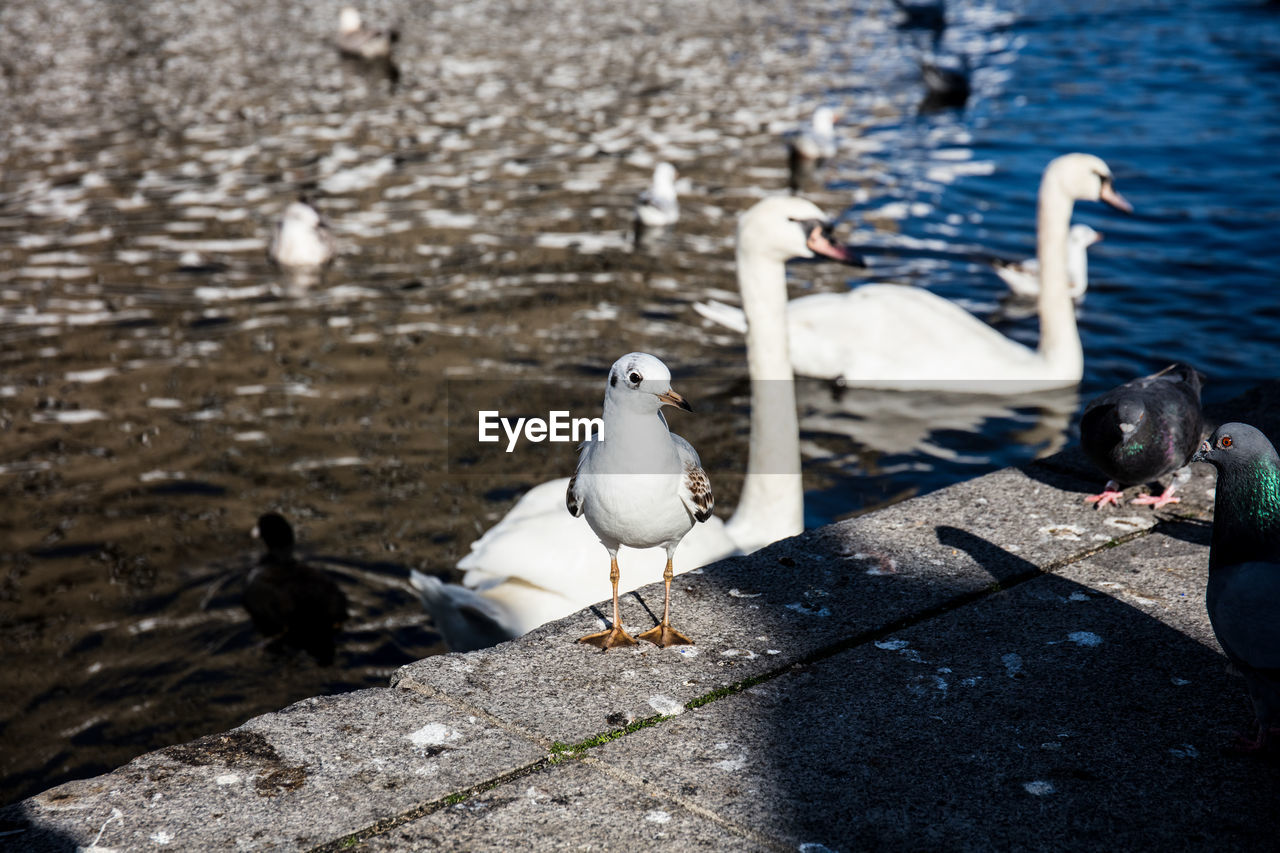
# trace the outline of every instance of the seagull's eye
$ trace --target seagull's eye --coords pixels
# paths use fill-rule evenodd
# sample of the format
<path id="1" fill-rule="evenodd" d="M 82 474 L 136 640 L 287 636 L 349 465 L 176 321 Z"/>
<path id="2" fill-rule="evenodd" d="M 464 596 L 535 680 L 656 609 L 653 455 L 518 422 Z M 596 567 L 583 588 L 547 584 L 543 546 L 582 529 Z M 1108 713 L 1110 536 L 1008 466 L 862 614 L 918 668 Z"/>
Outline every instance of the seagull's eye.
<path id="1" fill-rule="evenodd" d="M 1219 440 L 1219 446 L 1222 448 L 1230 448 L 1232 445 L 1232 438 L 1228 435 L 1223 435 Z"/>
<path id="2" fill-rule="evenodd" d="M 637 372 L 632 372 L 629 377 L 629 381 L 634 385 L 638 385 L 642 380 L 642 376 Z"/>

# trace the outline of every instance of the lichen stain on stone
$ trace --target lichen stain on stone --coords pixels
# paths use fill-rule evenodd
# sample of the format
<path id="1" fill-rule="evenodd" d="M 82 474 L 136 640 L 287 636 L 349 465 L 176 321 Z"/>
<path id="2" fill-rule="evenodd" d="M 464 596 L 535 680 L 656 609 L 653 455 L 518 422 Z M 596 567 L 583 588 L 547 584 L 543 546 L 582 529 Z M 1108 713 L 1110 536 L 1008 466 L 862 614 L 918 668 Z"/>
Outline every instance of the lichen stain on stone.
<path id="1" fill-rule="evenodd" d="M 204 737 L 186 744 L 172 746 L 161 750 L 162 754 L 171 759 L 193 766 L 204 766 L 217 764 L 233 767 L 240 765 L 263 763 L 279 763 L 282 759 L 264 736 L 256 732 L 234 731 Z"/>
<path id="2" fill-rule="evenodd" d="M 303 785 L 306 777 L 306 772 L 303 766 L 284 766 L 258 778 L 255 782 L 255 790 L 261 797 L 272 797 L 284 792 L 296 790 Z"/>

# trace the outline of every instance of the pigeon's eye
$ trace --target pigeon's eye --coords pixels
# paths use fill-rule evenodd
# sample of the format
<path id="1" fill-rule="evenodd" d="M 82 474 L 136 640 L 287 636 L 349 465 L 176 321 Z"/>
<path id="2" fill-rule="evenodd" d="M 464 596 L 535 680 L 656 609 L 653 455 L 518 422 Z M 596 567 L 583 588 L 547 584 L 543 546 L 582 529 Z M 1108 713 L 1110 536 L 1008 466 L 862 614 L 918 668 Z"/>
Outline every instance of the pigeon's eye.
<path id="1" fill-rule="evenodd" d="M 1228 435 L 1223 435 L 1219 440 L 1219 446 L 1224 449 L 1232 446 L 1232 438 Z"/>
<path id="2" fill-rule="evenodd" d="M 642 380 L 641 375 L 637 372 L 632 372 L 629 377 L 629 381 L 634 385 L 638 385 Z"/>

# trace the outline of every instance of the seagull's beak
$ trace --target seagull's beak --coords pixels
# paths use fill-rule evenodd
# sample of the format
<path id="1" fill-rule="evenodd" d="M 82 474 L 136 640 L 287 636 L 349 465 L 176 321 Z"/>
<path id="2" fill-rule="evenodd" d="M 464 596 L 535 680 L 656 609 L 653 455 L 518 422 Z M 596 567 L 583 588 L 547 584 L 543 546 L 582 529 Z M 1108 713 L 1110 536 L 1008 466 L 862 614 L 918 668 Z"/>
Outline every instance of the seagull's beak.
<path id="1" fill-rule="evenodd" d="M 672 389 L 668 389 L 665 393 L 656 395 L 664 404 L 674 406 L 689 412 L 693 411 L 691 405 L 686 401 L 684 397 Z"/>
<path id="2" fill-rule="evenodd" d="M 1103 233 L 1095 231 L 1092 238 L 1088 244 L 1089 245 L 1093 245 L 1099 242 L 1103 241 L 1104 237 Z"/>
<path id="3" fill-rule="evenodd" d="M 1132 205 L 1117 192 L 1110 181 L 1104 181 L 1100 195 L 1100 199 L 1114 208 L 1126 213 L 1133 213 Z"/>
<path id="4" fill-rule="evenodd" d="M 849 247 L 832 241 L 824 231 L 824 226 L 815 226 L 807 238 L 807 247 L 816 255 L 832 259 L 847 265 L 863 268 L 868 267 L 862 256 Z"/>

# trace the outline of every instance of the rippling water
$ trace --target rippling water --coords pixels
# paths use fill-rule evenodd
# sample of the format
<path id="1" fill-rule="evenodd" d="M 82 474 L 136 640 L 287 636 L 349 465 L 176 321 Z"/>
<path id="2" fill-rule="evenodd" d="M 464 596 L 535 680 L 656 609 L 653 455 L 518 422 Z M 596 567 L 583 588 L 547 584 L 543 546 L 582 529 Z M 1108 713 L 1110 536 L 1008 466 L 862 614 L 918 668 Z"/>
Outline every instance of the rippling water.
<path id="1" fill-rule="evenodd" d="M 476 476 L 449 469 L 444 416 L 458 382 L 564 378 L 589 411 L 605 366 L 629 348 L 660 353 L 707 412 L 676 426 L 698 446 L 728 507 L 745 450 L 747 387 L 740 339 L 703 324 L 690 304 L 708 297 L 735 300 L 731 242 L 736 213 L 787 183 L 780 134 L 825 102 L 841 109 L 842 151 L 807 194 L 849 225 L 874 262 L 866 277 L 811 264 L 792 270 L 795 293 L 887 280 L 928 287 L 1034 342 L 1037 324 L 1001 307 L 1003 287 L 980 258 L 1033 254 L 1035 187 L 1045 162 L 1068 149 L 1106 158 L 1138 216 L 1081 204 L 1076 216 L 1107 235 L 1091 252 L 1091 289 L 1078 315 L 1087 357 L 1083 396 L 1180 358 L 1210 375 L 1209 397 L 1224 397 L 1276 372 L 1276 272 L 1280 256 L 1280 11 L 1273 5 L 1208 2 L 953 2 L 940 51 L 970 57 L 976 95 L 965 110 L 921 114 L 918 63 L 929 35 L 897 29 L 889 2 L 707 4 L 688 0 L 622 5 L 595 0 L 370 4 L 368 19 L 401 21 L 400 84 L 338 60 L 329 43 L 340 4 L 9 2 L 0 13 L 0 495 L 0 643 L 7 665 L 0 707 L 0 800 L 110 768 L 145 750 L 227 727 L 303 696 L 383 683 L 395 666 L 442 648 L 403 580 L 410 566 L 443 574 L 527 487 L 571 469 L 571 449 L 520 453 L 505 472 Z M 808 523 L 819 524 L 1050 451 L 1069 439 L 1075 392 L 1001 404 L 958 397 L 835 392 L 820 382 L 801 382 Z M 237 600 L 255 551 L 247 529 L 268 508 L 296 521 L 304 554 L 336 575 L 354 606 L 334 667 L 265 654 Z M 263 258 L 271 221 L 300 190 L 312 192 L 338 235 L 342 256 L 321 282 L 287 280 Z M 659 158 L 677 163 L 683 179 L 680 227 L 638 253 L 629 249 L 630 202 Z M 530 382 L 521 406 L 544 411 L 563 402 L 549 382 Z"/>

